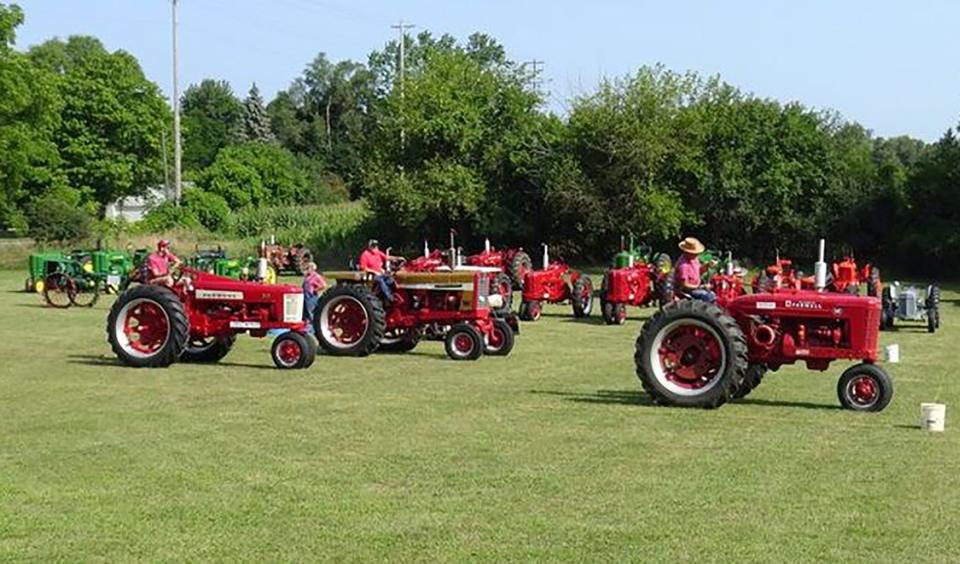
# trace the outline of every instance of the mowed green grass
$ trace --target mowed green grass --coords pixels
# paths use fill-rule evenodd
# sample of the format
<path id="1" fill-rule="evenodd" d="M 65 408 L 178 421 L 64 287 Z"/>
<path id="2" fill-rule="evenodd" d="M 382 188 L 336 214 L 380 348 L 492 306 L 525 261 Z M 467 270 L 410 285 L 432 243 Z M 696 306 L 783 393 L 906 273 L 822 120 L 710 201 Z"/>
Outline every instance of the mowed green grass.
<path id="1" fill-rule="evenodd" d="M 110 298 L 90 310 L 53 311 L 42 306 L 40 297 L 17 292 L 22 273 L 0 272 L 0 560 L 455 561 L 473 560 L 794 561 L 956 561 L 960 556 L 960 385 L 958 293 L 945 293 L 942 332 L 931 336 L 919 327 L 883 334 L 882 343 L 900 343 L 902 363 L 888 367 L 897 384 L 893 404 L 879 415 L 839 410 L 834 387 L 845 362 L 823 374 L 788 367 L 773 375 L 747 399 L 712 411 L 652 407 L 640 391 L 632 361 L 634 341 L 647 311 L 632 309 L 626 327 L 571 320 L 567 307 L 551 307 L 542 322 L 524 324 L 512 356 L 462 364 L 447 360 L 440 343 L 424 343 L 411 354 L 352 359 L 320 357 L 309 371 L 279 371 L 271 366 L 268 341 L 244 337 L 219 366 L 179 365 L 159 371 L 117 366 L 105 340 L 104 325 Z M 919 403 L 934 400 L 948 403 L 947 433 L 928 435 L 919 429 Z"/>

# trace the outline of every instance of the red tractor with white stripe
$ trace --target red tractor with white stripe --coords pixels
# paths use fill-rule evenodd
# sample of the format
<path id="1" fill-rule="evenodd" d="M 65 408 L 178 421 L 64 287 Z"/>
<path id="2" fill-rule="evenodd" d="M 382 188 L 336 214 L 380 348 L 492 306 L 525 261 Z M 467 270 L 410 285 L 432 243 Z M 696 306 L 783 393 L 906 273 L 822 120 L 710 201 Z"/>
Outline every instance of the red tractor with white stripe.
<path id="1" fill-rule="evenodd" d="M 307 335 L 308 325 L 303 319 L 303 295 L 300 287 L 289 285 L 271 285 L 222 277 L 195 269 L 181 268 L 172 287 L 145 284 L 131 286 L 118 296 L 109 313 L 106 330 L 112 349 L 123 364 L 135 367 L 165 367 L 177 362 L 217 362 L 230 351 L 238 334 L 247 333 L 255 337 L 266 337 L 269 332 L 284 331 L 274 339 L 271 354 L 275 365 L 282 369 L 303 369 L 313 364 L 317 350 L 313 338 Z"/>
<path id="2" fill-rule="evenodd" d="M 541 318 L 543 303 L 571 303 L 574 318 L 582 318 L 591 315 L 593 304 L 593 283 L 589 277 L 560 261 L 550 261 L 548 246 L 543 244 L 543 270 L 532 270 L 525 275 L 520 312 L 520 319 L 527 321 L 536 321 Z"/>
<path id="3" fill-rule="evenodd" d="M 475 360 L 484 355 L 505 356 L 511 352 L 519 328 L 514 314 L 504 318 L 494 317 L 492 311 L 502 305 L 502 297 L 490 292 L 489 274 L 480 270 L 434 269 L 424 271 L 412 271 L 401 268 L 393 274 L 392 300 L 386 298 L 370 274 L 358 271 L 325 272 L 326 278 L 337 281 L 336 286 L 326 291 L 320 299 L 314 315 L 315 333 L 320 344 L 328 354 L 339 356 L 366 356 L 376 351 L 405 352 L 413 350 L 426 335 L 443 335 L 447 355 L 454 360 Z"/>
<path id="4" fill-rule="evenodd" d="M 759 385 L 768 370 L 776 370 L 785 365 L 804 362 L 808 369 L 823 371 L 836 359 L 861 360 L 842 374 L 837 384 L 838 399 L 843 407 L 859 411 L 880 411 L 888 405 L 893 395 L 893 382 L 884 369 L 877 365 L 881 299 L 825 291 L 827 270 L 821 241 L 820 261 L 816 265 L 816 290 L 784 289 L 735 297 L 723 306 L 692 300 L 678 301 L 663 308 L 647 322 L 636 342 L 635 353 L 636 371 L 644 389 L 656 403 L 691 407 L 712 408 L 746 395 Z"/>

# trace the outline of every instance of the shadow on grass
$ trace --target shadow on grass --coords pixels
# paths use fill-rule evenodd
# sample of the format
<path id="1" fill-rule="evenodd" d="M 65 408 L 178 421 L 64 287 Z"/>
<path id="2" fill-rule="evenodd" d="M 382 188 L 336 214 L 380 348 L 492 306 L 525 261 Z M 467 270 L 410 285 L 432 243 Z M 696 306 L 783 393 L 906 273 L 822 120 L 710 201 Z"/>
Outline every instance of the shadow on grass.
<path id="1" fill-rule="evenodd" d="M 731 403 L 742 405 L 753 405 L 769 407 L 780 407 L 808 409 L 827 410 L 839 410 L 843 409 L 841 405 L 827 404 L 820 404 L 808 402 L 794 402 L 778 400 L 769 400 L 749 398 L 735 400 Z"/>
<path id="2" fill-rule="evenodd" d="M 606 325 L 602 317 L 592 315 L 587 317 L 577 318 L 571 316 L 567 316 L 566 318 L 561 320 L 561 322 L 566 323 L 572 323 L 590 325 Z"/>
<path id="3" fill-rule="evenodd" d="M 106 366 L 121 367 L 125 366 L 117 358 L 93 355 L 68 355 L 68 363 L 102 367 Z"/>
<path id="4" fill-rule="evenodd" d="M 581 403 L 616 405 L 629 405 L 646 406 L 650 407 L 655 405 L 650 397 L 637 390 L 598 390 L 592 393 L 586 392 L 568 392 L 545 390 L 531 390 L 530 393 L 534 394 L 554 396 L 562 398 L 566 401 Z"/>
<path id="5" fill-rule="evenodd" d="M 896 424 L 892 426 L 895 428 L 901 429 L 918 430 L 922 429 L 922 426 L 918 424 Z"/>
<path id="6" fill-rule="evenodd" d="M 65 308 L 55 308 L 48 305 L 44 302 L 39 303 L 19 303 L 15 304 L 15 307 L 28 308 L 40 308 L 53 310 L 62 309 L 67 309 Z"/>

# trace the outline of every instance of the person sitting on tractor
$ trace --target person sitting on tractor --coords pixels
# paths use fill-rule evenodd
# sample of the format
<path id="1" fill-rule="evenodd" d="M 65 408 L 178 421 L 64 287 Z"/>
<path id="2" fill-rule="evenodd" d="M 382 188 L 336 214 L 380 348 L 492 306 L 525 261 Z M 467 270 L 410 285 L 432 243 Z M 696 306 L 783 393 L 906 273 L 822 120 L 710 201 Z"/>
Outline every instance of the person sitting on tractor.
<path id="1" fill-rule="evenodd" d="M 319 302 L 320 295 L 327 286 L 326 280 L 317 271 L 317 264 L 311 261 L 304 264 L 304 278 L 302 283 L 302 287 L 304 296 L 304 304 L 303 319 L 308 322 L 307 333 L 314 334 L 313 319 L 315 310 Z"/>
<path id="2" fill-rule="evenodd" d="M 711 291 L 703 287 L 701 279 L 701 268 L 699 257 L 705 250 L 704 245 L 697 239 L 693 237 L 688 237 L 679 243 L 679 248 L 683 253 L 675 265 L 674 280 L 676 291 L 689 298 L 714 303 L 717 296 Z"/>
<path id="3" fill-rule="evenodd" d="M 392 256 L 380 250 L 378 241 L 375 239 L 370 239 L 366 249 L 361 254 L 359 258 L 359 270 L 373 275 L 375 281 L 379 287 L 385 299 L 389 302 L 393 302 L 393 294 L 392 287 L 394 283 L 393 278 L 385 271 L 385 266 L 388 261 L 395 260 L 403 260 L 403 257 L 396 256 Z"/>
<path id="4" fill-rule="evenodd" d="M 149 284 L 169 286 L 174 286 L 174 281 L 171 272 L 171 266 L 175 268 L 181 264 L 180 259 L 169 250 L 169 241 L 165 240 L 160 240 L 157 245 L 157 251 L 149 255 L 145 262 L 147 270 Z"/>

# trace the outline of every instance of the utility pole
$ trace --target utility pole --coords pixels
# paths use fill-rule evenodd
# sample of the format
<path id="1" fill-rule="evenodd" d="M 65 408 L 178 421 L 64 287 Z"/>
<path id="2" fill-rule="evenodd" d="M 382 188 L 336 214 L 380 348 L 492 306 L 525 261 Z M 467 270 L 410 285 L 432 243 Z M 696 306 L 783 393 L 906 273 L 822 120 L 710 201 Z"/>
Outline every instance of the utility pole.
<path id="1" fill-rule="evenodd" d="M 174 195 L 175 203 L 179 205 L 182 193 L 182 182 L 181 171 L 182 155 L 180 123 L 180 97 L 178 79 L 178 46 L 177 13 L 178 0 L 171 0 L 172 6 L 172 48 L 173 70 L 173 130 L 174 152 Z"/>
<path id="2" fill-rule="evenodd" d="M 540 74 L 542 71 L 544 65 L 544 61 L 535 59 L 526 63 L 532 67 L 532 75 L 530 81 L 530 83 L 538 95 L 542 95 L 541 90 L 542 81 L 540 78 Z"/>
<path id="3" fill-rule="evenodd" d="M 399 36 L 399 59 L 398 63 L 399 71 L 399 85 L 401 101 L 405 99 L 404 92 L 405 58 L 405 40 L 406 30 L 415 28 L 415 24 L 406 23 L 401 19 L 398 24 L 391 25 L 391 27 L 398 30 Z M 401 125 L 401 148 L 405 143 L 405 130 Z"/>

